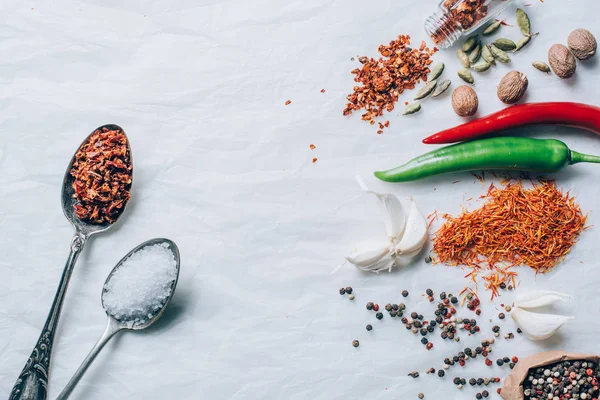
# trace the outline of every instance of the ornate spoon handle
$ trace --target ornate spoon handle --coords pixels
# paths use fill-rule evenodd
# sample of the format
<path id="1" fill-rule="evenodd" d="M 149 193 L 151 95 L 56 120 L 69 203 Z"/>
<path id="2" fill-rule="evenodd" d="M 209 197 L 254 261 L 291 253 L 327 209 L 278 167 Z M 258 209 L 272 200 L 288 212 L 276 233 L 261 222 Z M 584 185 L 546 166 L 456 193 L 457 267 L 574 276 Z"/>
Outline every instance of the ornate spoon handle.
<path id="1" fill-rule="evenodd" d="M 88 238 L 89 237 L 77 231 L 72 240 L 69 256 L 65 266 L 57 292 L 49 314 L 41 334 L 25 366 L 19 376 L 10 394 L 9 400 L 45 400 L 47 397 L 48 375 L 53 342 L 61 310 L 71 275 L 78 257 L 83 249 Z"/>

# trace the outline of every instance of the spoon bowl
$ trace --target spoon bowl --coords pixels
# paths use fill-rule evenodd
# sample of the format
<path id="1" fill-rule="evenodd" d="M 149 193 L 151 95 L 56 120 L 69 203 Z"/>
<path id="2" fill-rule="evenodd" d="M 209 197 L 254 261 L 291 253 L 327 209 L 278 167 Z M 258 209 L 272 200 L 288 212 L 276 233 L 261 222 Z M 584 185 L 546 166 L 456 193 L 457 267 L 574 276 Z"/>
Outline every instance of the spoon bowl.
<path id="1" fill-rule="evenodd" d="M 125 202 L 123 208 L 116 218 L 115 222 L 106 222 L 97 224 L 82 220 L 77 217 L 74 211 L 74 206 L 77 201 L 74 195 L 73 183 L 75 179 L 71 174 L 71 170 L 76 159 L 77 153 L 82 146 L 86 143 L 95 132 L 105 128 L 111 130 L 119 130 L 127 139 L 126 145 L 129 155 L 130 165 L 133 165 L 133 159 L 129 140 L 124 130 L 119 126 L 115 124 L 107 124 L 97 128 L 88 135 L 77 148 L 66 170 L 63 181 L 61 196 L 63 212 L 65 216 L 78 232 L 88 237 L 94 234 L 105 231 L 115 224 L 121 217 L 124 213 L 127 206 L 130 201 Z M 133 183 L 133 168 L 131 171 L 131 187 Z"/>
<path id="2" fill-rule="evenodd" d="M 109 318 L 115 319 L 123 328 L 135 330 L 140 330 L 145 329 L 157 321 L 163 314 L 172 298 L 177 285 L 180 267 L 180 256 L 178 248 L 175 243 L 168 239 L 162 238 L 157 238 L 146 241 L 132 250 L 120 260 L 109 274 L 103 286 L 101 298 L 102 300 L 102 305 Z M 104 303 L 104 293 L 107 293 L 106 285 L 111 279 L 120 266 L 134 254 L 142 250 L 147 247 L 159 244 L 165 244 L 172 253 L 176 263 L 176 276 L 171 285 L 171 292 L 159 310 L 153 313 L 153 316 L 143 323 L 135 323 L 134 322 L 116 318 L 109 314 Z"/>

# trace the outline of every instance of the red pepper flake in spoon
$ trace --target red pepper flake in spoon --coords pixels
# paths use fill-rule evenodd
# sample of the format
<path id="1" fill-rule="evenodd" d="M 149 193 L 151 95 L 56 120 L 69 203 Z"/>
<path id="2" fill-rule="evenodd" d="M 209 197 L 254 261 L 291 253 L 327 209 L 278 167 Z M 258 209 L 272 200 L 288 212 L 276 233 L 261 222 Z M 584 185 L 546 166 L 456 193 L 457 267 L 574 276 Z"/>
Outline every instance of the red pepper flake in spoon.
<path id="1" fill-rule="evenodd" d="M 127 138 L 123 132 L 118 129 L 112 130 L 105 127 L 100 130 L 96 130 L 79 149 L 76 154 L 70 173 L 74 180 L 72 185 L 76 202 L 73 206 L 75 214 L 78 218 L 95 224 L 111 223 L 115 221 L 129 199 L 132 180 L 132 165 Z"/>

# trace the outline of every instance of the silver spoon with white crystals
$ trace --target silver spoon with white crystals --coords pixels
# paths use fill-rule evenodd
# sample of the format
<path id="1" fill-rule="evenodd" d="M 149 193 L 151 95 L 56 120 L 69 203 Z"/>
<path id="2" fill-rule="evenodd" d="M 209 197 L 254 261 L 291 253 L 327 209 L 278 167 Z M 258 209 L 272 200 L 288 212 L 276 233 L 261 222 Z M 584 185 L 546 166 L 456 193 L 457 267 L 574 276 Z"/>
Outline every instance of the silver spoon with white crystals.
<path id="1" fill-rule="evenodd" d="M 76 230 L 71 242 L 70 251 L 52 306 L 39 338 L 25 366 L 21 372 L 9 396 L 9 400 L 47 400 L 49 370 L 54 338 L 66 292 L 75 264 L 90 236 L 106 231 L 114 225 L 123 214 L 127 205 L 132 182 L 133 164 L 129 141 L 122 128 L 111 123 L 100 127 L 91 133 L 78 148 L 71 160 L 64 176 L 62 186 L 62 203 L 63 213 Z M 124 192 L 106 194 L 112 187 L 106 189 L 104 185 L 118 184 Z M 80 200 L 85 196 L 97 196 L 85 204 Z M 88 183 L 92 187 L 87 190 Z"/>
<path id="2" fill-rule="evenodd" d="M 108 341 L 118 332 L 125 329 L 140 330 L 147 328 L 159 319 L 163 314 L 174 293 L 178 280 L 180 265 L 180 257 L 178 249 L 175 243 L 167 239 L 152 239 L 138 246 L 125 256 L 113 269 L 106 280 L 102 292 L 102 304 L 108 316 L 108 322 L 104 332 L 56 400 L 63 400 L 67 399 L 89 366 Z"/>

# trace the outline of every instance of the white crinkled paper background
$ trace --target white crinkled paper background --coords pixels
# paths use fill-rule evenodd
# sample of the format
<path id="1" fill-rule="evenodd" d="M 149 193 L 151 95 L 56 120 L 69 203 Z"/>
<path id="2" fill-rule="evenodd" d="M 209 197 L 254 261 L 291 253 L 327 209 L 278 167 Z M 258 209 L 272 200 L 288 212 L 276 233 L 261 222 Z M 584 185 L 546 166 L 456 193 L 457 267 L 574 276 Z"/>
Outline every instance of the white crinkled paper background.
<path id="1" fill-rule="evenodd" d="M 479 358 L 463 370 L 451 369 L 444 379 L 422 373 L 468 345 L 474 347 L 483 336 L 447 344 L 437 337 L 430 353 L 395 319 L 376 320 L 364 307 L 365 302 L 401 302 L 400 290 L 409 289 L 408 308 L 430 315 L 434 309 L 421 295 L 426 288 L 457 293 L 464 287 L 463 270 L 423 264 L 421 255 L 414 264 L 390 273 L 366 274 L 347 266 L 334 275 L 329 274 L 358 246 L 384 233 L 374 198 L 362 193 L 353 178 L 360 173 L 373 190 L 413 196 L 423 212 L 453 213 L 480 205 L 476 200 L 487 188 L 468 174 L 456 174 L 403 185 L 388 185 L 371 178 L 372 170 L 391 167 L 432 148 L 419 142 L 426 135 L 462 122 L 451 110 L 449 93 L 436 100 L 424 100 L 422 113 L 409 117 L 397 116 L 414 91 L 403 94 L 383 136 L 357 116 L 342 117 L 345 97 L 354 85 L 350 71 L 358 65 L 349 59 L 358 55 L 376 56 L 377 47 L 403 33 L 412 34 L 414 46 L 425 38 L 421 23 L 437 7 L 437 0 L 389 1 L 247 1 L 175 0 L 171 1 L 3 2 L 0 6 L 0 306 L 0 396 L 7 397 L 39 334 L 59 281 L 73 231 L 60 210 L 60 185 L 64 171 L 79 142 L 97 126 L 113 122 L 125 128 L 133 146 L 135 177 L 132 202 L 119 226 L 91 241 L 77 264 L 65 303 L 52 360 L 49 398 L 55 398 L 104 329 L 105 317 L 99 300 L 103 281 L 116 262 L 133 247 L 155 236 L 176 240 L 183 256 L 177 293 L 163 319 L 146 332 L 123 332 L 104 349 L 74 392 L 72 399 L 409 399 L 424 391 L 426 398 L 473 399 L 475 390 L 469 387 L 459 392 L 450 381 L 455 376 L 506 376 L 508 368 L 485 367 Z M 592 226 L 557 270 L 540 277 L 525 269 L 520 270 L 521 287 L 536 287 L 574 294 L 576 300 L 558 307 L 558 312 L 578 317 L 548 342 L 532 343 L 518 335 L 512 342 L 499 340 L 491 357 L 526 355 L 548 349 L 596 353 L 600 314 L 597 296 L 598 201 L 598 165 L 576 165 L 556 175 L 560 187 L 576 196 Z M 598 104 L 599 57 L 578 65 L 575 79 L 566 82 L 532 69 L 531 61 L 544 60 L 547 49 L 577 27 L 596 30 L 600 5 L 593 1 L 529 0 L 533 30 L 541 32 L 512 62 L 475 77 L 481 116 L 503 107 L 495 96 L 496 84 L 505 73 L 516 68 L 530 77 L 526 101 L 569 100 Z M 559 137 L 576 150 L 600 155 L 600 137 L 567 128 L 539 127 L 526 132 L 537 137 Z M 459 67 L 453 50 L 437 53 L 434 60 L 446 62 L 444 76 L 459 85 L 455 72 Z M 490 305 L 484 300 L 483 330 L 489 332 L 499 304 L 513 301 L 507 294 Z M 337 294 L 339 286 L 353 285 L 357 300 L 351 302 Z M 499 36 L 519 39 L 518 28 L 503 27 Z M 501 323 L 503 333 L 516 330 L 510 318 Z M 406 374 L 416 368 L 422 375 L 415 381 Z M 355 338 L 362 343 L 357 350 L 350 345 Z M 371 333 L 363 328 L 368 322 L 375 326 Z M 512 23 L 515 6 L 506 13 Z"/>

